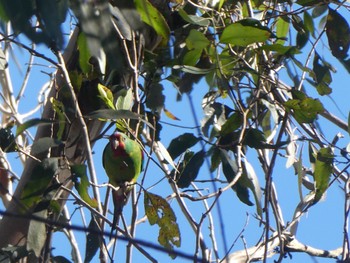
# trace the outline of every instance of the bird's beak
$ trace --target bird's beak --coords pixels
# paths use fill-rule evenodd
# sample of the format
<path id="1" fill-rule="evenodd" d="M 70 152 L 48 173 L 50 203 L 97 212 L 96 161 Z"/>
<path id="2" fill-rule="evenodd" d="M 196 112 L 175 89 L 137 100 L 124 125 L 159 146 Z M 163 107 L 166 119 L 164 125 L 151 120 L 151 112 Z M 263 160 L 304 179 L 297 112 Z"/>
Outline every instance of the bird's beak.
<path id="1" fill-rule="evenodd" d="M 111 140 L 111 144 L 113 149 L 116 150 L 119 146 L 119 141 L 117 140 Z"/>

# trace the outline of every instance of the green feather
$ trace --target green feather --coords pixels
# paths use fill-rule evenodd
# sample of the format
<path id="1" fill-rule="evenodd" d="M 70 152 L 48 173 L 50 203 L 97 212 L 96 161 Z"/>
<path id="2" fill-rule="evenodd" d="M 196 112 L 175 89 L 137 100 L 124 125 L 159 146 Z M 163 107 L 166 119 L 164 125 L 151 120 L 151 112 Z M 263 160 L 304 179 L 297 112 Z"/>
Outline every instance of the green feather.
<path id="1" fill-rule="evenodd" d="M 112 191 L 114 207 L 114 213 L 111 236 L 116 225 L 117 225 L 124 206 L 127 202 L 128 196 L 133 186 L 129 186 L 125 184 L 126 182 L 131 183 L 135 183 L 142 170 L 143 157 L 143 153 L 138 143 L 132 140 L 124 134 L 116 132 L 109 137 L 109 142 L 106 146 L 103 152 L 103 166 L 109 178 L 109 183 L 116 187 L 119 187 L 117 191 Z"/>
<path id="2" fill-rule="evenodd" d="M 127 182 L 135 183 L 142 170 L 143 153 L 139 145 L 136 141 L 132 140 L 123 133 L 115 133 L 109 137 L 109 142 L 104 149 L 103 156 L 103 165 L 111 184 L 114 186 L 118 186 L 122 183 Z"/>

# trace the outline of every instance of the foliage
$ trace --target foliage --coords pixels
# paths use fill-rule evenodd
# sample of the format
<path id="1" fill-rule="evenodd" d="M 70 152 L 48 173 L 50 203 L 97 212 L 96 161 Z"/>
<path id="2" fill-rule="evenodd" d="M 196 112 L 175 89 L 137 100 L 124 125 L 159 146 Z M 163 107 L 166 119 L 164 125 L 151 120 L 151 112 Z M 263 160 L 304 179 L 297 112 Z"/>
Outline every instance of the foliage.
<path id="1" fill-rule="evenodd" d="M 68 262 L 67 255 L 53 257 L 52 236 L 58 231 L 65 233 L 72 246 L 73 262 L 82 262 L 82 253 L 76 245 L 75 236 L 79 230 L 86 231 L 85 263 L 93 260 L 98 252 L 101 261 L 111 260 L 120 250 L 116 239 L 127 241 L 126 261 L 130 261 L 132 248 L 154 263 L 158 256 L 148 253 L 149 243 L 159 242 L 158 251 L 167 252 L 171 258 L 182 257 L 204 262 L 219 261 L 227 262 L 266 261 L 269 256 L 280 262 L 290 253 L 296 252 L 349 261 L 347 223 L 344 224 L 343 246 L 336 250 L 320 250 L 298 242 L 298 223 L 326 198 L 326 193 L 339 186 L 344 192 L 345 209 L 341 208 L 346 223 L 350 207 L 346 199 L 349 194 L 348 177 L 350 146 L 340 140 L 339 130 L 349 131 L 349 125 L 336 116 L 326 100 L 335 91 L 334 80 L 338 77 L 334 64 L 339 64 L 350 74 L 350 48 L 349 4 L 345 1 L 245 1 L 225 0 L 211 1 L 105 0 L 97 1 L 59 0 L 33 1 L 0 1 L 1 38 L 0 69 L 2 127 L 0 131 L 1 165 L 0 192 L 6 211 L 0 225 L 2 236 L 0 258 L 18 260 L 18 255 L 44 261 L 54 260 Z M 128 133 L 142 145 L 147 165 L 119 224 L 116 237 L 106 231 L 111 223 L 107 198 L 100 197 L 112 186 L 100 185 L 108 180 L 97 168 L 102 161 L 98 149 L 107 142 L 102 139 L 116 129 Z M 261 233 L 262 239 L 249 241 L 257 246 L 229 249 L 224 228 L 227 212 L 234 209 L 232 203 L 240 205 L 252 213 L 260 226 L 255 232 Z M 37 87 L 37 80 L 28 77 L 39 67 L 34 58 L 48 66 L 49 80 L 46 91 L 37 91 L 43 98 L 33 110 L 20 115 L 23 94 L 34 98 L 33 92 L 24 90 L 31 82 Z M 286 165 L 285 172 L 295 174 L 295 185 L 299 190 L 292 218 L 288 218 L 277 197 L 283 191 L 276 182 L 282 164 Z M 21 71 L 13 65 L 18 50 L 30 57 L 21 89 L 14 89 L 15 78 L 9 73 Z M 159 226 L 155 241 L 148 237 L 144 243 L 136 230 L 142 219 Z M 23 166 L 22 176 L 16 177 L 10 164 L 17 161 L 12 154 L 18 154 Z M 188 100 L 189 108 L 174 110 L 170 102 L 175 95 L 179 105 Z M 84 224 L 77 226 L 73 212 L 78 207 L 82 210 Z M 191 115 L 194 120 L 194 128 L 183 125 Z M 185 249 L 181 243 L 191 240 L 193 246 Z M 86 212 L 91 223 L 85 227 Z M 140 206 L 140 197 L 144 199 L 144 207 Z M 15 192 L 10 188 L 15 180 Z M 188 226 L 192 232 L 183 231 Z"/>

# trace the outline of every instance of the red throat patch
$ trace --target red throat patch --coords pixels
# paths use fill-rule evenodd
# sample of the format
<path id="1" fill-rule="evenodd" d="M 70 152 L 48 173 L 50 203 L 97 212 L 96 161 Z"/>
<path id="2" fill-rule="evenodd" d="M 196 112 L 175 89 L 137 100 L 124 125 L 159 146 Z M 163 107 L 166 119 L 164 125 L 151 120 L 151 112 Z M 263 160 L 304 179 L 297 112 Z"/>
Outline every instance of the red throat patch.
<path id="1" fill-rule="evenodd" d="M 124 139 L 125 139 L 122 135 L 118 133 L 115 133 L 111 135 L 109 139 L 110 140 L 110 144 L 113 152 L 115 156 L 123 156 L 127 155 L 125 151 L 125 144 Z"/>

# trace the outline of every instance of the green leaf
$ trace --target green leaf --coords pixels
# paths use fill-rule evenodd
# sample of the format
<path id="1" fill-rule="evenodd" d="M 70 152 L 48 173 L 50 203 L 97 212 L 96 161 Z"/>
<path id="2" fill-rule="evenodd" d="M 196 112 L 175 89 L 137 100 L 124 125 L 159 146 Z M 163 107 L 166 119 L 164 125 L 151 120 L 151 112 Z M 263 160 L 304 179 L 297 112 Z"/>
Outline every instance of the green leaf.
<path id="1" fill-rule="evenodd" d="M 219 148 L 215 146 L 213 146 L 209 152 L 210 152 L 211 156 L 211 160 L 210 171 L 213 172 L 218 168 L 221 163 L 221 153 Z"/>
<path id="2" fill-rule="evenodd" d="M 36 155 L 40 153 L 42 153 L 49 150 L 50 148 L 59 146 L 62 142 L 59 140 L 49 137 L 42 137 L 44 138 L 40 138 L 34 142 L 32 146 L 31 153 L 32 155 Z"/>
<path id="3" fill-rule="evenodd" d="M 331 50 L 334 57 L 344 59 L 347 55 L 350 45 L 350 30 L 349 25 L 346 19 L 342 16 L 335 10 L 329 8 L 326 25 L 326 32 L 328 40 L 329 46 Z"/>
<path id="4" fill-rule="evenodd" d="M 97 201 L 89 196 L 88 189 L 90 185 L 86 171 L 86 165 L 82 164 L 79 164 L 71 166 L 72 178 L 75 187 L 82 199 L 92 207 L 95 208 L 97 207 Z"/>
<path id="5" fill-rule="evenodd" d="M 16 35 L 23 33 L 32 41 L 36 43 L 44 43 L 51 48 L 55 44 L 60 50 L 63 45 L 63 37 L 61 29 L 61 24 L 65 19 L 68 8 L 68 0 L 62 0 L 58 1 L 54 0 L 42 0 L 32 1 L 14 0 L 10 1 L 2 0 L 0 3 L 0 16 L 3 21 L 10 21 Z M 31 21 L 38 19 L 38 25 L 33 26 L 33 22 Z"/>
<path id="6" fill-rule="evenodd" d="M 202 50 L 206 48 L 210 43 L 210 42 L 204 34 L 198 30 L 192 29 L 187 37 L 185 41 L 186 43 L 187 48 L 190 50 L 194 49 L 198 49 Z"/>
<path id="7" fill-rule="evenodd" d="M 156 112 L 161 112 L 161 111 L 164 106 L 165 101 L 165 97 L 163 94 L 163 85 L 159 83 L 154 83 L 150 84 L 146 91 L 146 106 L 150 109 Z"/>
<path id="8" fill-rule="evenodd" d="M 134 0 L 135 6 L 141 17 L 141 19 L 155 30 L 157 34 L 163 38 L 162 43 L 164 45 L 166 45 L 169 39 L 170 33 L 170 29 L 165 19 L 161 13 L 147 0 Z"/>
<path id="9" fill-rule="evenodd" d="M 313 37 L 314 37 L 315 33 L 315 30 L 314 21 L 310 14 L 306 11 L 304 13 L 304 24 L 306 29 L 310 32 Z"/>
<path id="10" fill-rule="evenodd" d="M 270 136 L 272 132 L 271 121 L 271 111 L 268 110 L 263 116 L 263 118 L 261 122 L 261 127 L 265 137 L 266 137 Z"/>
<path id="11" fill-rule="evenodd" d="M 324 14 L 328 11 L 328 5 L 318 5 L 317 7 L 317 5 L 313 8 L 312 13 L 312 17 L 315 18 L 319 17 Z"/>
<path id="12" fill-rule="evenodd" d="M 36 257 L 39 257 L 44 246 L 46 242 L 47 237 L 46 232 L 46 223 L 36 220 L 32 219 L 34 220 L 30 220 L 28 232 L 27 239 L 26 247 L 28 251 L 33 251 Z M 40 211 L 32 214 L 34 215 L 43 219 L 43 220 L 47 219 L 47 215 L 48 211 L 46 210 L 42 210 Z"/>
<path id="13" fill-rule="evenodd" d="M 290 22 L 287 17 L 286 17 L 281 16 L 277 18 L 276 27 L 276 35 L 278 39 L 277 40 L 275 44 L 277 44 L 284 45 L 284 44 L 286 40 L 285 40 L 288 35 L 289 30 L 289 26 Z"/>
<path id="14" fill-rule="evenodd" d="M 224 29 L 220 38 L 220 42 L 244 47 L 250 44 L 258 42 L 264 42 L 274 36 L 269 29 L 261 24 L 258 20 L 253 19 L 249 19 L 244 19 L 232 24 L 228 26 Z"/>
<path id="15" fill-rule="evenodd" d="M 88 47 L 87 39 L 84 33 L 85 32 L 79 32 L 79 35 L 77 40 L 77 44 L 79 52 L 79 65 L 82 71 L 82 72 L 86 74 L 90 72 L 92 68 L 92 66 L 89 61 L 90 61 L 91 56 L 90 51 Z"/>
<path id="16" fill-rule="evenodd" d="M 226 121 L 222 126 L 220 131 L 220 135 L 223 136 L 227 135 L 232 132 L 236 130 L 242 126 L 243 119 L 241 114 L 238 112 L 234 112 Z"/>
<path id="17" fill-rule="evenodd" d="M 330 177 L 333 171 L 333 162 L 334 156 L 332 151 L 331 148 L 327 147 L 328 148 L 321 148 L 317 153 L 315 165 L 315 169 L 314 174 L 316 190 L 315 198 L 313 203 L 315 204 L 316 203 L 321 199 L 323 195 L 326 191 L 327 190 Z"/>
<path id="18" fill-rule="evenodd" d="M 210 68 L 200 68 L 192 66 L 182 65 L 175 65 L 174 64 L 173 69 L 179 69 L 186 73 L 190 73 L 196 75 L 205 75 L 210 73 L 214 70 Z"/>
<path id="19" fill-rule="evenodd" d="M 301 17 L 295 14 L 296 15 L 292 15 L 292 24 L 294 28 L 295 28 L 297 32 L 296 39 L 296 45 L 298 49 L 300 49 L 304 47 L 306 45 L 309 38 L 309 32 L 304 24 L 304 23 Z"/>
<path id="20" fill-rule="evenodd" d="M 118 91 L 117 95 L 116 108 L 118 110 L 129 110 L 132 108 L 133 100 L 133 93 L 131 88 L 127 89 L 123 89 L 119 91 Z M 110 98 L 113 102 L 113 96 L 112 91 L 109 96 L 111 96 Z"/>
<path id="21" fill-rule="evenodd" d="M 199 138 L 195 136 L 191 133 L 185 133 L 173 139 L 170 143 L 167 149 L 172 159 L 175 159 L 182 154 L 188 149 L 195 145 L 199 140 Z"/>
<path id="22" fill-rule="evenodd" d="M 210 20 L 211 19 L 202 17 L 195 15 L 191 15 L 187 14 L 185 10 L 182 8 L 178 10 L 179 15 L 187 22 L 191 24 L 192 24 L 205 27 L 209 25 L 210 21 Z"/>
<path id="23" fill-rule="evenodd" d="M 312 70 L 309 68 L 303 65 L 302 62 L 301 62 L 293 57 L 291 57 L 292 60 L 298 68 L 299 68 L 303 71 L 310 73 L 312 73 Z"/>
<path id="24" fill-rule="evenodd" d="M 63 256 L 53 256 L 52 259 L 52 263 L 70 263 L 72 262 Z"/>
<path id="25" fill-rule="evenodd" d="M 168 151 L 165 147 L 161 142 L 162 141 L 157 141 L 157 146 L 158 144 L 159 151 L 161 155 L 164 159 L 164 161 L 170 164 L 173 168 L 174 169 L 176 170 L 177 169 L 177 165 L 174 162 L 171 156 Z"/>
<path id="26" fill-rule="evenodd" d="M 120 110 L 106 109 L 102 109 L 100 110 L 94 111 L 85 116 L 90 119 L 96 119 L 109 120 L 114 121 L 124 119 L 133 119 L 141 121 L 148 125 L 149 127 L 153 128 L 153 126 L 147 121 L 143 119 L 141 115 L 128 110 Z"/>
<path id="27" fill-rule="evenodd" d="M 201 122 L 201 129 L 203 133 L 206 137 L 212 138 L 216 136 L 217 136 L 221 129 L 221 128 L 225 123 L 227 119 L 227 117 L 233 110 L 227 106 L 223 104 L 216 102 L 210 102 L 211 98 L 206 95 L 203 99 L 202 102 L 202 107 L 204 111 L 204 117 Z M 211 126 L 213 128 L 210 133 L 210 131 Z"/>
<path id="28" fill-rule="evenodd" d="M 106 60 L 111 68 L 117 71 L 122 70 L 123 61 L 122 57 L 123 57 L 121 50 L 119 41 L 115 41 L 118 36 L 115 29 L 117 25 L 113 24 L 119 22 L 111 19 L 111 9 L 108 5 L 110 4 L 105 0 L 103 1 L 99 1 L 95 3 L 84 1 L 83 2 L 77 1 L 70 1 L 70 6 L 78 20 L 82 30 L 85 34 L 90 52 L 91 56 L 93 56 L 98 60 L 101 71 L 104 72 L 106 65 Z M 123 35 L 123 37 L 127 37 Z"/>
<path id="29" fill-rule="evenodd" d="M 291 91 L 293 99 L 302 100 L 306 99 L 307 98 L 308 98 L 304 92 L 297 90 L 294 89 L 292 90 Z"/>
<path id="30" fill-rule="evenodd" d="M 16 137 L 22 133 L 26 130 L 34 126 L 41 125 L 45 124 L 46 125 L 54 123 L 54 121 L 52 120 L 47 119 L 43 119 L 35 118 L 36 119 L 31 119 L 27 121 L 22 124 L 18 125 L 16 131 Z"/>
<path id="31" fill-rule="evenodd" d="M 294 116 L 297 121 L 301 123 L 312 123 L 317 117 L 318 113 L 322 112 L 324 109 L 322 104 L 318 99 L 306 98 L 301 100 L 297 99 L 294 99 L 290 100 L 285 103 L 286 108 L 290 111 L 293 110 Z"/>
<path id="32" fill-rule="evenodd" d="M 314 170 L 315 166 L 316 159 L 315 157 L 317 154 L 317 150 L 315 146 L 310 142 L 309 143 L 309 152 L 308 150 L 309 159 L 311 166 L 312 170 Z"/>
<path id="33" fill-rule="evenodd" d="M 159 196 L 146 191 L 144 191 L 144 206 L 146 215 L 151 225 L 157 224 L 160 228 L 159 232 L 158 239 L 159 244 L 172 251 L 174 246 L 180 247 L 181 243 L 181 237 L 175 214 L 166 200 Z M 169 254 L 173 259 L 177 256 L 174 254 Z"/>
<path id="34" fill-rule="evenodd" d="M 91 261 L 95 255 L 99 248 L 100 244 L 100 235 L 97 233 L 101 230 L 100 229 L 98 225 L 94 216 L 91 216 L 91 219 L 89 225 L 89 229 L 94 230 L 94 231 L 89 232 L 86 237 L 85 258 L 84 262 L 87 263 Z"/>
<path id="35" fill-rule="evenodd" d="M 86 116 L 87 118 L 96 119 L 100 119 L 98 118 L 105 119 L 113 120 L 128 119 L 141 119 L 142 116 L 133 112 L 129 110 L 122 110 L 104 109 L 100 109 L 102 110 L 98 110 L 91 113 Z"/>
<path id="36" fill-rule="evenodd" d="M 280 44 L 273 44 L 271 45 L 264 45 L 259 48 L 260 49 L 268 51 L 273 51 L 281 55 L 291 56 L 296 54 L 300 54 L 302 52 L 294 46 L 284 46 Z"/>
<path id="37" fill-rule="evenodd" d="M 66 125 L 65 119 L 66 121 L 65 109 L 64 104 L 60 101 L 57 100 L 53 97 L 51 97 L 50 100 L 51 103 L 53 108 L 57 115 L 59 122 L 58 124 L 59 126 L 56 136 L 57 136 L 57 139 L 61 140 L 65 129 L 65 123 Z"/>
<path id="38" fill-rule="evenodd" d="M 302 6 L 312 6 L 320 3 L 320 1 L 318 0 L 297 0 L 296 3 Z"/>
<path id="39" fill-rule="evenodd" d="M 13 152 L 18 150 L 18 147 L 15 140 L 15 136 L 13 134 L 11 130 L 11 128 L 0 128 L 0 147 L 2 151 L 7 153 L 9 152 Z"/>
<path id="40" fill-rule="evenodd" d="M 262 211 L 261 200 L 262 194 L 258 178 L 251 164 L 246 160 L 242 163 L 243 171 L 241 179 L 239 180 L 242 185 L 248 187 L 252 192 L 254 196 L 258 216 L 262 216 Z"/>
<path id="41" fill-rule="evenodd" d="M 52 179 L 57 173 L 59 168 L 58 163 L 59 158 L 45 158 L 42 162 L 38 164 L 34 167 L 30 176 L 30 180 L 25 185 L 21 194 L 21 202 L 26 208 L 30 208 L 36 205 L 41 200 L 43 195 L 47 189 Z"/>
<path id="42" fill-rule="evenodd" d="M 203 151 L 199 151 L 190 158 L 189 161 L 187 159 L 183 170 L 181 171 L 180 172 L 180 176 L 177 180 L 176 182 L 179 188 L 186 188 L 190 186 L 191 182 L 192 182 L 196 179 L 200 169 L 202 167 L 204 160 L 205 156 L 205 152 Z"/>
<path id="43" fill-rule="evenodd" d="M 316 88 L 319 94 L 322 95 L 329 95 L 332 91 L 332 90 L 329 86 L 329 85 L 332 81 L 331 73 L 328 64 L 323 61 L 316 52 L 315 55 L 313 63 L 313 71 L 315 74 L 314 79 L 316 83 Z M 322 65 L 318 62 L 321 61 L 324 63 Z"/>
<path id="44" fill-rule="evenodd" d="M 165 108 L 163 108 L 164 113 L 169 119 L 177 121 L 178 121 L 182 120 L 177 117 L 171 112 Z"/>
<path id="45" fill-rule="evenodd" d="M 63 48 L 63 36 L 61 28 L 61 25 L 65 20 L 68 9 L 68 0 L 36 0 L 36 11 L 39 15 L 37 16 L 42 20 L 40 24 L 43 28 L 43 33 L 47 35 L 49 43 L 49 45 L 56 44 L 59 49 Z"/>
<path id="46" fill-rule="evenodd" d="M 297 47 L 298 49 L 302 49 L 307 43 L 309 39 L 309 31 L 305 30 L 300 30 L 302 31 L 298 31 L 296 39 Z"/>
<path id="47" fill-rule="evenodd" d="M 170 174 L 171 178 L 173 178 L 174 181 L 178 181 L 181 175 L 184 170 L 184 169 L 194 155 L 194 152 L 190 150 L 186 150 L 185 154 L 184 154 L 181 162 L 172 170 Z"/>
<path id="48" fill-rule="evenodd" d="M 339 59 L 339 60 L 344 67 L 348 72 L 350 75 L 350 58 L 348 59 Z"/>
<path id="49" fill-rule="evenodd" d="M 261 131 L 260 130 L 251 128 L 252 129 L 247 129 L 247 130 L 244 137 L 243 144 L 246 145 L 247 145 L 252 148 L 259 149 L 266 148 L 268 147 L 264 133 Z"/>
<path id="50" fill-rule="evenodd" d="M 113 93 L 112 93 L 110 89 L 103 85 L 99 83 L 98 83 L 97 87 L 99 95 L 99 98 L 102 100 L 106 107 L 107 107 L 110 109 L 111 109 L 115 110 L 114 101 Z"/>
<path id="51" fill-rule="evenodd" d="M 237 165 L 235 161 L 231 159 L 227 151 L 225 150 L 220 149 L 221 153 L 222 162 L 222 166 L 223 172 L 228 182 L 231 183 L 235 178 L 238 171 L 238 169 Z M 244 185 L 243 180 L 242 178 L 239 178 L 237 182 L 232 186 L 232 188 L 236 193 L 237 197 L 241 200 L 240 201 L 250 206 L 251 206 L 255 205 L 249 200 L 249 194 L 248 187 Z"/>
<path id="52" fill-rule="evenodd" d="M 183 64 L 185 65 L 194 67 L 200 59 L 201 56 L 203 51 L 201 50 L 203 49 L 192 49 L 194 50 L 187 51 L 183 58 Z"/>
<path id="53" fill-rule="evenodd" d="M 304 177 L 303 165 L 302 156 L 303 148 L 301 148 L 299 156 L 299 160 L 295 163 L 298 177 L 298 189 L 300 200 L 301 202 L 303 199 L 302 187 L 303 175 Z"/>
<path id="54" fill-rule="evenodd" d="M 78 69 L 74 69 L 74 70 L 69 71 L 69 76 L 71 83 L 73 87 L 76 92 L 80 92 L 80 90 L 82 87 L 82 85 L 84 78 L 86 79 L 87 78 L 82 75 L 85 75 L 79 70 L 78 72 Z M 63 89 L 63 93 L 65 97 L 69 97 L 71 95 L 68 95 L 68 91 L 67 87 L 64 87 Z"/>

